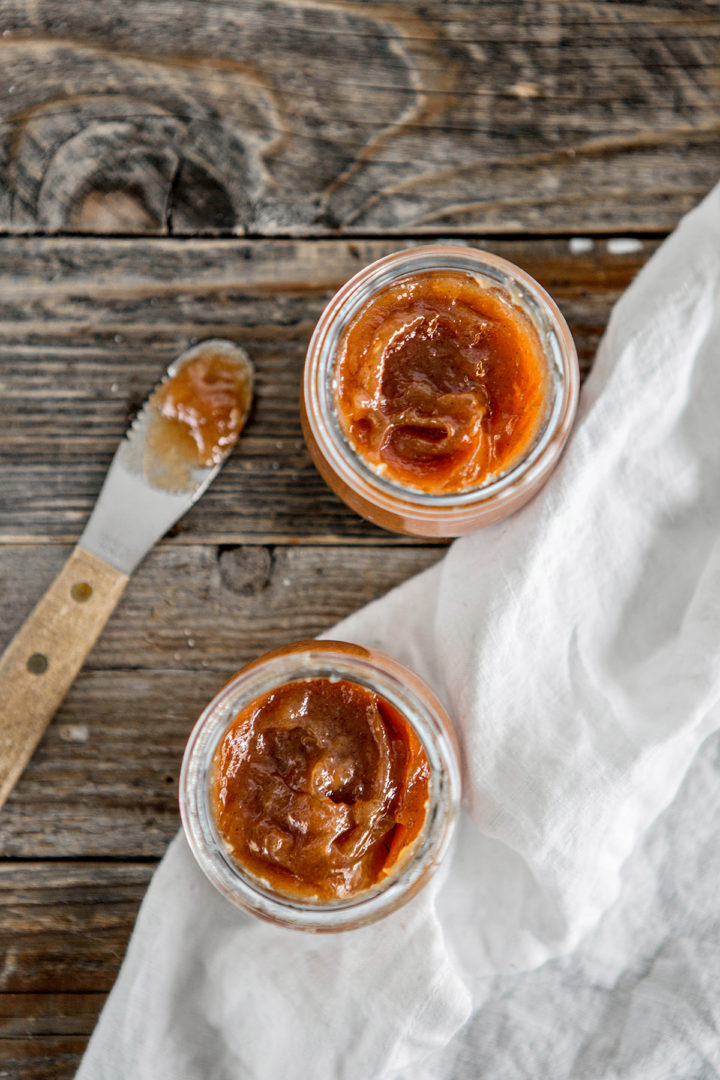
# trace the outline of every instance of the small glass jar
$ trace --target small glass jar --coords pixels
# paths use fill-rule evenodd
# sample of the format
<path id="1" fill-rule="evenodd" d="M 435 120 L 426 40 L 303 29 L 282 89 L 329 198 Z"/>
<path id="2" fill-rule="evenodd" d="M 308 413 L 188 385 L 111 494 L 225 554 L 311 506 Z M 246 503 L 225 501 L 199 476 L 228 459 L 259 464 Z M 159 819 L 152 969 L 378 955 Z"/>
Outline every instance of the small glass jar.
<path id="1" fill-rule="evenodd" d="M 434 538 L 458 536 L 502 519 L 525 504 L 545 482 L 558 461 L 568 437 L 576 411 L 579 389 L 579 371 L 576 351 L 568 326 L 552 298 L 530 275 L 501 257 L 465 246 L 429 245 L 394 253 L 371 264 L 348 281 L 326 306 L 311 338 L 305 362 L 301 410 L 305 438 L 314 463 L 329 486 L 356 512 L 386 529 L 406 534 Z M 434 270 L 464 272 L 514 305 L 528 317 L 538 335 L 548 370 L 548 398 L 544 419 L 535 438 L 521 458 L 504 473 L 487 477 L 480 485 L 456 493 L 428 494 L 392 483 L 372 471 L 350 445 L 341 430 L 334 401 L 333 383 L 336 354 L 344 331 L 361 309 L 376 295 L 405 277 Z"/>
<path id="2" fill-rule="evenodd" d="M 436 697 L 417 675 L 385 654 L 344 642 L 305 641 L 268 653 L 243 668 L 225 686 L 201 714 L 189 738 L 182 765 L 179 796 L 182 825 L 196 861 L 214 886 L 229 900 L 263 918 L 286 927 L 315 931 L 337 931 L 359 927 L 385 916 L 409 900 L 431 878 L 450 846 L 460 799 L 460 774 L 456 741 L 451 721 Z M 409 723 L 422 743 L 429 764 L 430 776 L 427 808 L 423 826 L 407 857 L 374 887 L 347 899 L 328 901 L 313 900 L 281 893 L 245 870 L 229 853 L 216 824 L 211 797 L 215 753 L 230 725 L 243 709 L 272 690 L 290 682 L 317 678 L 341 679 L 361 685 L 387 700 Z"/>

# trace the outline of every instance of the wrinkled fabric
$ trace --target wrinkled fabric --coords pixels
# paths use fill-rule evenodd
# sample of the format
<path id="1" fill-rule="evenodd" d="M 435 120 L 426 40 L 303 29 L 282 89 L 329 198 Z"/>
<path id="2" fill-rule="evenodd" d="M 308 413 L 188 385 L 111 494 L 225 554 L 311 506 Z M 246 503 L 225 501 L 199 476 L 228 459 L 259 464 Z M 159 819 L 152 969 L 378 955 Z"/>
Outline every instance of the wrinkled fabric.
<path id="1" fill-rule="evenodd" d="M 720 1005 L 720 941 L 710 899 L 720 866 L 710 838 L 717 833 L 717 729 L 720 724 L 720 437 L 716 415 L 720 391 L 720 187 L 681 223 L 618 302 L 583 393 L 575 429 L 561 464 L 538 496 L 513 518 L 455 542 L 440 563 L 352 616 L 327 635 L 385 649 L 430 682 L 456 722 L 463 758 L 464 808 L 455 851 L 441 873 L 404 909 L 370 928 L 324 937 L 277 929 L 236 911 L 216 893 L 193 863 L 182 835 L 175 839 L 150 886 L 121 972 L 80 1069 L 79 1080 L 268 1080 L 319 1077 L 331 1080 L 463 1080 L 478 1077 L 696 1077 L 716 1074 Z"/>

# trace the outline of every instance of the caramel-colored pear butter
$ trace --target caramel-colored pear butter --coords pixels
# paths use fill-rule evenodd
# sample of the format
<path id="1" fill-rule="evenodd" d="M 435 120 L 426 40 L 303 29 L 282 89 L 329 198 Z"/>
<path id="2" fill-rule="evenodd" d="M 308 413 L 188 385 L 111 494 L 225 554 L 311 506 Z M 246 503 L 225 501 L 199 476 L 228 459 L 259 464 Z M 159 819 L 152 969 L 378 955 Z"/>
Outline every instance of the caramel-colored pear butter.
<path id="1" fill-rule="evenodd" d="M 394 483 L 430 494 L 460 493 L 508 470 L 527 452 L 539 431 L 547 411 L 548 371 L 540 339 L 529 317 L 498 288 L 485 287 L 469 272 L 432 270 L 412 274 L 376 293 L 356 314 L 341 336 L 334 371 L 335 405 L 340 427 L 353 450 L 373 472 Z"/>
<path id="2" fill-rule="evenodd" d="M 162 422 L 157 424 L 159 438 L 183 454 L 189 465 L 197 467 L 211 467 L 221 462 L 229 449 L 237 440 L 247 418 L 252 392 L 247 369 L 219 351 L 214 351 L 211 344 L 182 366 L 179 371 L 162 385 L 152 399 Z"/>
<path id="3" fill-rule="evenodd" d="M 425 751 L 409 722 L 386 699 L 358 684 L 340 679 L 314 678 L 289 682 L 255 700 L 240 712 L 225 734 L 215 754 L 211 796 L 218 829 L 232 858 L 251 874 L 285 895 L 329 901 L 348 898 L 374 887 L 405 860 L 421 832 L 427 814 L 430 771 Z"/>

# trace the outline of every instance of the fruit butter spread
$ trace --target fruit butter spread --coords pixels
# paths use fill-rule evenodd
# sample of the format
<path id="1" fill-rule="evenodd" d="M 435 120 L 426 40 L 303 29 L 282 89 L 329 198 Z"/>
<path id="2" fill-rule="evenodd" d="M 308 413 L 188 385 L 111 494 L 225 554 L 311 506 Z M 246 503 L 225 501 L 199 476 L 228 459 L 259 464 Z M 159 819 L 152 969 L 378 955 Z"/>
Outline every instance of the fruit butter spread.
<path id="1" fill-rule="evenodd" d="M 191 350 L 176 372 L 161 384 L 148 402 L 148 427 L 141 467 L 146 480 L 154 487 L 170 491 L 188 491 L 198 484 L 192 470 L 219 465 L 235 444 L 248 416 L 252 399 L 253 373 L 251 364 L 244 351 L 227 342 L 210 340 Z"/>
<path id="2" fill-rule="evenodd" d="M 340 426 L 351 447 L 371 470 L 393 483 L 431 494 L 462 492 L 508 470 L 528 450 L 539 431 L 547 410 L 547 367 L 538 335 L 526 314 L 498 289 L 486 287 L 470 274 L 450 269 L 412 273 L 375 294 L 355 316 L 341 336 L 334 371 L 335 407 Z"/>
<path id="3" fill-rule="evenodd" d="M 235 443 L 247 417 L 250 403 L 251 389 L 246 368 L 227 356 L 209 346 L 188 362 L 170 379 L 161 386 L 152 401 L 166 425 L 163 435 L 166 440 L 172 437 L 182 448 L 186 457 L 193 466 L 210 467 L 222 461 L 228 449 Z"/>
<path id="4" fill-rule="evenodd" d="M 287 682 L 246 706 L 230 725 L 216 751 L 211 782 L 211 802 L 219 832 L 233 860 L 279 893 L 327 901 L 348 898 L 374 887 L 405 861 L 422 830 L 427 812 L 430 770 L 426 754 L 411 725 L 390 703 L 364 686 L 345 680 L 318 677 Z"/>

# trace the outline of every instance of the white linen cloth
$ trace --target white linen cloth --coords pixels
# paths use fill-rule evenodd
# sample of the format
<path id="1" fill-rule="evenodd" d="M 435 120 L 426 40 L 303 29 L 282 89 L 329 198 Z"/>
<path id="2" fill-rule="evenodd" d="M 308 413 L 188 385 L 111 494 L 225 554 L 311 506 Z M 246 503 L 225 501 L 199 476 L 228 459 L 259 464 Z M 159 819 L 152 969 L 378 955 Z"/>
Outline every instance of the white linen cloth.
<path id="1" fill-rule="evenodd" d="M 695 763 L 698 748 L 720 725 L 720 192 L 716 188 L 656 253 L 615 308 L 582 400 L 569 447 L 549 483 L 527 507 L 506 521 L 455 542 L 441 562 L 341 623 L 328 635 L 384 649 L 416 670 L 432 685 L 456 720 L 464 761 L 464 811 L 456 850 L 441 874 L 403 910 L 371 927 L 327 937 L 279 929 L 234 909 L 207 883 L 178 834 L 151 883 L 121 972 L 78 1074 L 78 1080 L 472 1080 L 478 1077 L 701 1077 L 720 1069 L 720 938 L 715 901 L 718 878 L 718 739 L 710 739 Z M 666 811 L 691 767 L 680 798 Z"/>

